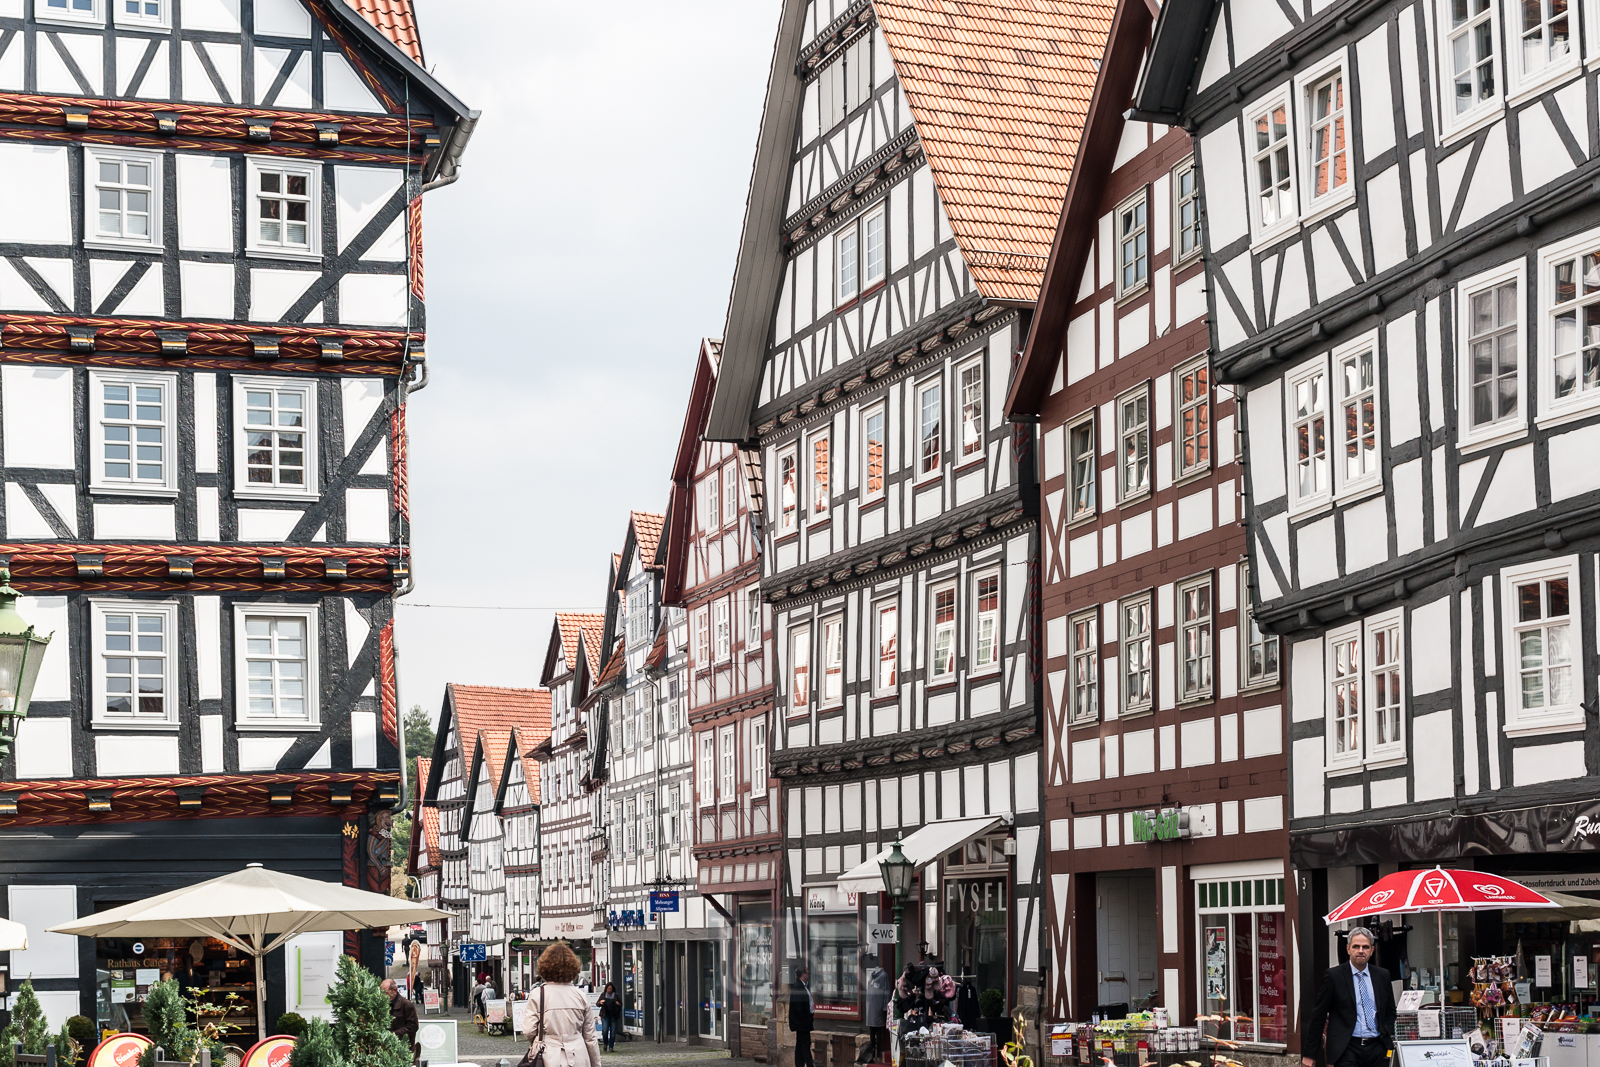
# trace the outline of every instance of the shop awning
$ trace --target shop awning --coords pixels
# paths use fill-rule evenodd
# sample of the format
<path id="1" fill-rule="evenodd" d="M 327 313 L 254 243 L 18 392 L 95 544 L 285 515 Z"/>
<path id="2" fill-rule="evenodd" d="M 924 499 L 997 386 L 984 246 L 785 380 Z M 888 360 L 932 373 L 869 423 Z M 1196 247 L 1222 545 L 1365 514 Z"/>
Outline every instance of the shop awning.
<path id="1" fill-rule="evenodd" d="M 999 828 L 1009 827 L 1012 817 L 1008 814 L 939 821 L 927 824 L 900 841 L 902 853 L 919 869 L 975 839 Z M 885 891 L 879 865 L 892 851 L 892 846 L 847 872 L 836 883 L 841 892 L 872 893 Z"/>
<path id="2" fill-rule="evenodd" d="M 1521 909 L 1506 909 L 1501 920 L 1506 923 L 1529 922 L 1544 922 L 1568 920 L 1587 920 L 1600 919 L 1600 899 L 1546 890 L 1541 890 L 1544 896 L 1556 903 L 1557 908 Z"/>

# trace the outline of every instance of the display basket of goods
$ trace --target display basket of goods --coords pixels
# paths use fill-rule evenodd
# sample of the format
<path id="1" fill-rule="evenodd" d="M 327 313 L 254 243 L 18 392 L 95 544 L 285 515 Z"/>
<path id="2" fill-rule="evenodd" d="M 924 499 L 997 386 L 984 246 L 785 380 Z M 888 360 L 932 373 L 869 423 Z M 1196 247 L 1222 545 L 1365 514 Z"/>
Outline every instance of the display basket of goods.
<path id="1" fill-rule="evenodd" d="M 1470 1007 L 1447 1006 L 1442 1009 L 1432 1008 L 1397 1012 L 1395 1023 L 1395 1039 L 1407 1041 L 1434 1039 L 1460 1039 L 1480 1027 L 1478 1009 Z M 1439 1015 L 1437 1030 L 1426 1016 Z"/>
<path id="2" fill-rule="evenodd" d="M 995 1050 L 994 1038 L 992 1034 L 972 1032 L 955 1028 L 940 1027 L 924 1046 L 940 1067 L 947 1063 L 955 1067 L 985 1067 L 994 1062 Z"/>
<path id="3" fill-rule="evenodd" d="M 1470 999 L 1482 1021 L 1487 1022 L 1517 1013 L 1518 1007 L 1515 980 L 1515 957 L 1511 956 L 1474 957 L 1470 974 L 1473 984 Z"/>

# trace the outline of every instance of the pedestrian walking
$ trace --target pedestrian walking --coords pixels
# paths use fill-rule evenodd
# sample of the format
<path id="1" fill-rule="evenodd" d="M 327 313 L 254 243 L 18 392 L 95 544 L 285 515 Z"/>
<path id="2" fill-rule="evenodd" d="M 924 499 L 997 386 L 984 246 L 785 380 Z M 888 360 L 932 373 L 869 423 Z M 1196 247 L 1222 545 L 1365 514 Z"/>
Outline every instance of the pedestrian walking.
<path id="1" fill-rule="evenodd" d="M 811 1034 L 814 1029 L 814 999 L 809 988 L 809 968 L 805 963 L 795 965 L 794 984 L 791 989 L 788 1019 L 790 1029 L 796 1036 L 794 1066 L 799 1067 L 815 1067 L 811 1043 Z"/>
<path id="2" fill-rule="evenodd" d="M 542 1043 L 545 1067 L 600 1067 L 600 1053 L 596 1037 L 595 1012 L 587 997 L 574 983 L 582 966 L 567 944 L 556 942 L 541 954 L 538 966 L 545 983 L 530 1003 L 526 1016 L 526 1034 L 533 1054 Z"/>
<path id="3" fill-rule="evenodd" d="M 1396 1010 L 1389 972 L 1371 963 L 1374 939 L 1369 929 L 1358 927 L 1350 931 L 1346 939 L 1347 963 L 1329 969 L 1322 978 L 1315 1003 L 1302 1035 L 1302 1067 L 1318 1067 L 1319 1061 L 1331 1067 L 1382 1067 L 1392 1049 Z"/>
<path id="4" fill-rule="evenodd" d="M 597 1001 L 601 1030 L 601 1037 L 607 1051 L 614 1051 L 617 1027 L 623 1012 L 623 1005 L 614 983 L 607 982 Z"/>
<path id="5" fill-rule="evenodd" d="M 380 987 L 389 999 L 391 1015 L 390 1031 L 396 1035 L 411 1054 L 415 1063 L 420 1053 L 420 1047 L 415 1041 L 419 1026 L 419 1020 L 415 1005 L 400 993 L 398 986 L 394 979 L 385 979 L 380 983 Z"/>

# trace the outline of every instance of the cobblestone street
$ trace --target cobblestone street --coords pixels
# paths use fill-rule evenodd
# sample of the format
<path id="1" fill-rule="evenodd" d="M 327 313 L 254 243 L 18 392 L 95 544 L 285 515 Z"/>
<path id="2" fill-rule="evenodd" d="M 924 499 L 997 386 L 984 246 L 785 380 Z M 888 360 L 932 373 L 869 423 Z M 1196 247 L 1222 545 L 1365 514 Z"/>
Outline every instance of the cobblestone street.
<path id="1" fill-rule="evenodd" d="M 619 1039 L 615 1052 L 602 1052 L 603 1061 L 631 1067 L 687 1067 L 702 1063 L 715 1063 L 722 1067 L 757 1067 L 755 1060 L 733 1059 L 726 1050 L 674 1043 L 658 1044 L 654 1040 L 640 1039 L 625 1041 Z M 503 1058 L 508 1067 L 514 1067 L 527 1047 L 522 1038 L 478 1034 L 469 1014 L 452 1012 L 447 1016 L 458 1022 L 458 1052 L 460 1061 L 474 1063 L 484 1067 L 494 1067 Z M 423 1018 L 440 1018 L 435 1015 Z"/>

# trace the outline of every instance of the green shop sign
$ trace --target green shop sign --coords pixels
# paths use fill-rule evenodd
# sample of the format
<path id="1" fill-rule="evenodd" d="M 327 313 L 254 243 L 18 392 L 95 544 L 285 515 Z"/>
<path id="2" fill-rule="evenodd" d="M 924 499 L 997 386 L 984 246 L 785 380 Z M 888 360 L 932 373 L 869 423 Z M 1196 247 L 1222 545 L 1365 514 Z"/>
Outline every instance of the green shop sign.
<path id="1" fill-rule="evenodd" d="M 1134 841 L 1143 842 L 1179 840 L 1190 837 L 1188 813 L 1174 808 L 1160 811 L 1136 811 L 1132 813 L 1132 836 Z"/>

